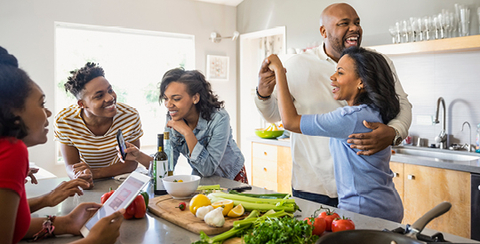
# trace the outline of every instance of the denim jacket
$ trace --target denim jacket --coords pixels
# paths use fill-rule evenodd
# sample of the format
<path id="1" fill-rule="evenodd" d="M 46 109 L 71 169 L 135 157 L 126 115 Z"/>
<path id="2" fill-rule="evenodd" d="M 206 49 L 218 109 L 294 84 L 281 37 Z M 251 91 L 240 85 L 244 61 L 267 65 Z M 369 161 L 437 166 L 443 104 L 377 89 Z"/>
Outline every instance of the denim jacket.
<path id="1" fill-rule="evenodd" d="M 179 133 L 173 129 L 167 127 L 164 129 L 170 133 L 170 141 L 173 149 L 174 163 L 176 165 L 180 153 L 186 157 L 192 169 L 192 174 L 207 177 L 216 175 L 233 180 L 244 166 L 244 158 L 241 152 L 233 138 L 229 115 L 223 108 L 212 114 L 210 121 L 203 119 L 200 114 L 198 123 L 196 127 L 193 131 L 198 141 L 190 155 L 190 153 L 185 138 Z M 167 116 L 167 122 L 172 119 L 168 114 Z"/>

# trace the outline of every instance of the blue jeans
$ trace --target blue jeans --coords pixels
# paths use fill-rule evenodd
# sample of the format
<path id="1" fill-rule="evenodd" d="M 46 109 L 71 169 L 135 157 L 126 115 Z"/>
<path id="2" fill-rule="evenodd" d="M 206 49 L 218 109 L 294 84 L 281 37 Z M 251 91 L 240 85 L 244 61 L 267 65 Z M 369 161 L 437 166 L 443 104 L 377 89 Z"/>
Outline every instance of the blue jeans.
<path id="1" fill-rule="evenodd" d="M 322 204 L 325 204 L 330 206 L 337 207 L 338 205 L 338 198 L 331 198 L 325 195 L 318 194 L 296 190 L 292 188 L 292 194 L 294 197 L 298 197 L 303 199 L 315 202 Z"/>

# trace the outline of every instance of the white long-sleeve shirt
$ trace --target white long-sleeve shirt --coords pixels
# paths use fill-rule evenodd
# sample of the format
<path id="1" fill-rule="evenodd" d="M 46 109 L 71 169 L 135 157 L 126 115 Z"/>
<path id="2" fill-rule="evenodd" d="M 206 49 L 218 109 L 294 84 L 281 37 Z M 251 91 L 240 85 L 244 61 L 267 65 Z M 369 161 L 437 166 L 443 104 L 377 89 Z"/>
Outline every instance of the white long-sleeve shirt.
<path id="1" fill-rule="evenodd" d="M 343 101 L 338 101 L 333 98 L 330 76 L 335 73 L 337 64 L 334 60 L 327 56 L 322 45 L 304 53 L 293 56 L 284 63 L 289 89 L 293 98 L 298 114 L 320 114 L 327 113 L 347 104 Z M 296 190 L 337 197 L 337 193 L 334 175 L 333 162 L 329 148 L 329 137 L 307 136 L 291 132 L 291 147 L 293 164 L 292 171 L 292 187 Z M 391 120 L 388 124 L 398 130 L 402 138 L 406 138 L 411 122 L 411 105 L 399 81 L 392 61 L 384 55 L 392 70 L 395 81 L 395 87 L 400 103 L 400 112 L 395 119 Z M 267 122 L 276 122 L 282 120 L 279 113 L 276 92 L 275 90 L 270 99 L 264 101 L 255 96 L 256 106 Z"/>

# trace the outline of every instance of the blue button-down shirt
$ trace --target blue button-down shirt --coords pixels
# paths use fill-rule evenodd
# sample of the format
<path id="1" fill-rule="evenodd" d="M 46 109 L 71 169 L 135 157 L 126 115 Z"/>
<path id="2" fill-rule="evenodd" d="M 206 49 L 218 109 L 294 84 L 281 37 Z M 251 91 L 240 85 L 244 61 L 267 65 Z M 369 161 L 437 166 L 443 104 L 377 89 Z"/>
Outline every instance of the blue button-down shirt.
<path id="1" fill-rule="evenodd" d="M 168 127 L 164 130 L 170 133 L 170 140 L 172 145 L 173 151 L 174 164 L 176 164 L 180 153 L 186 157 L 192 169 L 192 174 L 207 177 L 216 175 L 233 180 L 244 166 L 244 158 L 241 152 L 233 138 L 229 115 L 224 109 L 221 109 L 211 115 L 211 120 L 207 121 L 200 116 L 196 127 L 193 131 L 198 141 L 191 153 L 190 153 L 184 137 L 179 133 L 173 129 Z M 171 117 L 167 116 L 167 124 Z"/>

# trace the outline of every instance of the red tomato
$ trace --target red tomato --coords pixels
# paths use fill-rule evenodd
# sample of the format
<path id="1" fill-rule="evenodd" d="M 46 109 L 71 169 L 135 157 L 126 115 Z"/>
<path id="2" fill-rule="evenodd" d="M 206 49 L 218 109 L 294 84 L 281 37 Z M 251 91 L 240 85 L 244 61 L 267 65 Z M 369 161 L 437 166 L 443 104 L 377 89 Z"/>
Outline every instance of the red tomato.
<path id="1" fill-rule="evenodd" d="M 332 232 L 335 232 L 347 230 L 354 230 L 355 228 L 354 222 L 350 219 L 344 217 L 343 219 L 335 219 L 332 223 Z"/>
<path id="2" fill-rule="evenodd" d="M 325 230 L 326 228 L 326 223 L 325 219 L 318 217 L 313 219 L 313 229 L 312 234 L 319 236 L 321 236 Z M 307 217 L 303 220 L 307 220 L 307 223 L 312 226 L 310 218 L 311 219 L 312 218 Z"/>
<path id="3" fill-rule="evenodd" d="M 336 218 L 340 218 L 340 216 L 336 213 L 333 212 L 329 210 L 323 212 L 321 212 L 318 217 L 318 218 L 322 218 L 325 219 L 326 223 L 326 229 L 327 231 L 331 231 L 332 229 L 332 223 Z"/>

